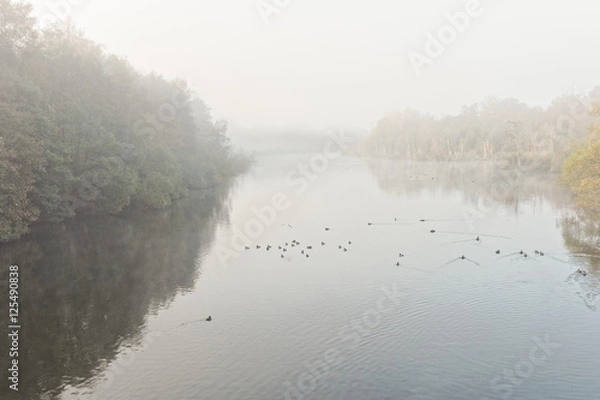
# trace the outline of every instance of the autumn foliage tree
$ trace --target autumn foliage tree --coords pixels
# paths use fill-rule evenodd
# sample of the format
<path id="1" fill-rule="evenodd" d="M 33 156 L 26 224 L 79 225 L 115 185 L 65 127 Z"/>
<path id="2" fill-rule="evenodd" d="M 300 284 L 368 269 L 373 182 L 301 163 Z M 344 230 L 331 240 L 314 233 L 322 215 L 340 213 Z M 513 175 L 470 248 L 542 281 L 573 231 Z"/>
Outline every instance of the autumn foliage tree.
<path id="1" fill-rule="evenodd" d="M 565 184 L 572 189 L 577 198 L 578 203 L 585 208 L 594 213 L 600 215 L 600 124 L 596 124 L 593 128 L 587 140 L 578 146 L 574 150 L 564 163 L 562 171 L 562 179 Z M 600 115 L 600 109 L 595 111 L 595 115 Z"/>

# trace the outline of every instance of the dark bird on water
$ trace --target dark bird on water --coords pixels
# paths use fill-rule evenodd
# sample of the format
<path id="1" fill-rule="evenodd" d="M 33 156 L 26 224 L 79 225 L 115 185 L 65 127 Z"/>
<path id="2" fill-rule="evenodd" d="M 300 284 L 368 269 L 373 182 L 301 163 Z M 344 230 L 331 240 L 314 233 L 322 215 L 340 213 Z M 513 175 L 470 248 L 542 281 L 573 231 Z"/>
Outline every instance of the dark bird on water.
<path id="1" fill-rule="evenodd" d="M 343 250 L 345 252 L 347 252 L 347 248 L 344 247 Z"/>
<path id="2" fill-rule="evenodd" d="M 311 246 L 307 246 L 307 249 L 311 249 L 314 247 Z"/>
<path id="3" fill-rule="evenodd" d="M 329 228 L 325 228 L 325 231 L 329 231 L 331 229 Z"/>
<path id="4" fill-rule="evenodd" d="M 350 242 L 349 240 L 348 244 L 352 244 L 351 240 Z"/>
<path id="5" fill-rule="evenodd" d="M 208 316 L 210 317 L 206 318 L 206 321 L 210 322 L 211 320 L 212 322 L 212 316 Z"/>
<path id="6" fill-rule="evenodd" d="M 432 229 L 430 232 L 431 233 L 435 233 L 436 231 Z"/>
<path id="7" fill-rule="evenodd" d="M 396 266 L 400 266 L 400 263 L 398 262 L 396 262 Z"/>
<path id="8" fill-rule="evenodd" d="M 369 221 L 368 226 L 371 226 L 373 224 L 370 222 Z"/>
<path id="9" fill-rule="evenodd" d="M 321 244 L 322 246 L 325 245 L 325 242 L 321 241 Z"/>
<path id="10" fill-rule="evenodd" d="M 478 236 L 477 235 L 476 241 L 480 241 L 480 237 Z"/>
<path id="11" fill-rule="evenodd" d="M 342 246 L 340 245 L 337 247 L 340 249 L 342 249 Z"/>
<path id="12" fill-rule="evenodd" d="M 301 254 L 304 254 L 306 252 L 303 250 L 302 249 Z"/>
<path id="13" fill-rule="evenodd" d="M 256 248 L 259 249 L 262 247 L 259 245 L 257 245 Z"/>
<path id="14" fill-rule="evenodd" d="M 444 267 L 459 260 L 465 260 L 470 262 L 478 266 L 480 266 L 480 264 L 475 261 L 472 260 L 463 255 L 455 259 L 450 261 L 442 266 L 443 267 Z"/>
<path id="15" fill-rule="evenodd" d="M 426 220 L 425 219 L 421 219 L 420 222 L 425 222 Z"/>
<path id="16" fill-rule="evenodd" d="M 245 246 L 245 249 L 248 250 L 251 248 L 249 246 Z"/>
<path id="17" fill-rule="evenodd" d="M 496 250 L 496 254 L 500 254 L 500 250 Z"/>
<path id="18" fill-rule="evenodd" d="M 405 256 L 404 255 L 403 253 L 399 253 L 399 257 L 401 258 Z"/>
<path id="19" fill-rule="evenodd" d="M 306 257 L 307 258 L 309 258 L 309 254 L 307 252 Z"/>

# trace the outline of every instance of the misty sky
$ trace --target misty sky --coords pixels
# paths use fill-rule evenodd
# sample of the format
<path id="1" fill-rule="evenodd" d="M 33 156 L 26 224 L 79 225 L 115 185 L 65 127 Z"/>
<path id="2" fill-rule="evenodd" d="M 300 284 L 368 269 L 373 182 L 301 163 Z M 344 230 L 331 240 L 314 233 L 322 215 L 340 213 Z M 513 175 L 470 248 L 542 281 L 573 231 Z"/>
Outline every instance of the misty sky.
<path id="1" fill-rule="evenodd" d="M 595 49 L 596 39 L 600 37 L 599 4 L 591 0 L 575 0 L 567 2 L 499 0 L 480 0 L 479 17 L 471 19 L 468 28 L 445 47 L 445 51 L 417 76 L 407 54 L 412 50 L 427 56 L 424 50 L 428 31 L 437 37 L 439 29 L 449 24 L 444 14 L 464 11 L 468 1 L 433 0 L 411 1 L 385 0 L 364 1 L 334 0 L 260 0 L 266 4 L 284 4 L 279 13 L 271 15 L 267 25 L 257 10 L 258 0 L 35 0 L 36 13 L 47 21 L 65 15 L 64 8 L 53 13 L 48 5 L 69 1 L 75 3 L 69 16 L 93 40 L 105 44 L 108 51 L 126 56 L 134 66 L 143 71 L 154 70 L 169 78 L 182 77 L 188 79 L 213 110 L 215 117 L 227 119 L 235 127 L 367 128 L 388 111 L 408 107 L 438 114 L 458 113 L 463 104 L 474 103 L 490 96 L 515 97 L 531 105 L 547 105 L 555 96 L 572 91 L 583 92 L 600 83 L 600 53 Z"/>

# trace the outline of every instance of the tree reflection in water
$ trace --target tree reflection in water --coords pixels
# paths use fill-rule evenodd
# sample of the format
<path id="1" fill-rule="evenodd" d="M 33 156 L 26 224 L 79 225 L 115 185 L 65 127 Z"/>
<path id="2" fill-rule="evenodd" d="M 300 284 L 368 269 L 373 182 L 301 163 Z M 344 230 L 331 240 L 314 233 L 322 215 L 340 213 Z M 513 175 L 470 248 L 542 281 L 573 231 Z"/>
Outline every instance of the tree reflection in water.
<path id="1" fill-rule="evenodd" d="M 229 188 L 225 187 L 193 194 L 166 211 L 126 218 L 100 217 L 75 220 L 59 226 L 37 227 L 26 239 L 0 247 L 0 265 L 18 264 L 20 269 L 20 320 L 21 328 L 19 362 L 22 367 L 20 374 L 20 393 L 23 398 L 38 399 L 43 392 L 46 398 L 56 398 L 66 385 L 75 385 L 93 376 L 114 358 L 121 344 L 140 344 L 144 335 L 143 330 L 147 315 L 165 306 L 179 293 L 193 288 L 204 254 L 208 251 L 214 239 L 217 224 L 227 219 L 229 214 L 227 203 Z M 1 315 L 7 315 L 7 302 L 2 300 L 0 308 Z M 2 293 L 7 293 L 8 283 L 4 275 Z M 2 324 L 2 336 L 7 337 L 7 324 Z M 7 357 L 3 357 L 2 369 L 8 368 Z"/>
<path id="2" fill-rule="evenodd" d="M 585 304 L 590 310 L 597 311 L 600 307 L 600 220 L 597 213 L 583 209 L 579 209 L 564 216 L 560 221 L 565 245 L 571 253 L 571 261 L 579 268 L 586 270 L 589 273 L 584 277 L 579 274 L 574 274 L 568 278 L 568 282 L 574 285 L 578 285 L 578 296 L 582 298 Z"/>

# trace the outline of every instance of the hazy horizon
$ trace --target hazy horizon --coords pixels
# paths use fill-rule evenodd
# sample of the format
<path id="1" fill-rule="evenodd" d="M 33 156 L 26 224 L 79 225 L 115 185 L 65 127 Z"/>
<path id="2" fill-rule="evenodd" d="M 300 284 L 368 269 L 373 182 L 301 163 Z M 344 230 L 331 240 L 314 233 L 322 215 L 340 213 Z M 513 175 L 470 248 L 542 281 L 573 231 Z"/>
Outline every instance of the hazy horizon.
<path id="1" fill-rule="evenodd" d="M 201 2 L 191 4 L 181 1 L 128 2 L 79 0 L 32 0 L 36 15 L 46 22 L 70 18 L 91 39 L 105 45 L 108 52 L 127 57 L 134 67 L 145 72 L 155 71 L 165 77 L 187 79 L 213 111 L 215 118 L 225 118 L 233 129 L 257 129 L 304 128 L 309 130 L 330 128 L 367 129 L 389 111 L 410 108 L 438 115 L 457 113 L 462 107 L 492 97 L 514 97 L 531 106 L 548 106 L 555 97 L 567 93 L 582 93 L 599 84 L 594 75 L 600 66 L 600 56 L 589 50 L 590 39 L 600 32 L 594 13 L 597 7 L 591 1 L 577 0 L 568 4 L 552 4 L 540 1 L 524 4 L 483 0 L 479 2 L 432 0 L 420 3 L 383 0 L 365 5 L 336 2 L 323 3 L 312 0 Z M 447 39 L 443 53 L 417 74 L 408 54 L 428 55 L 425 48 L 428 32 L 439 38 L 440 29 L 450 25 L 454 17 L 462 31 Z M 261 14 L 256 7 L 283 3 L 277 13 Z M 467 24 L 456 15 L 468 7 L 477 11 Z"/>
<path id="2" fill-rule="evenodd" d="M 0 399 L 89 400 L 206 399 L 342 400 L 395 399 L 411 400 L 518 399 L 590 400 L 599 394 L 600 347 L 593 333 L 600 331 L 600 56 L 590 48 L 600 33 L 598 6 L 590 0 L 563 2 L 481 0 L 367 1 L 265 0 L 193 1 L 35 0 L 0 0 L 0 264 L 3 268 L 5 326 L 4 387 Z"/>

